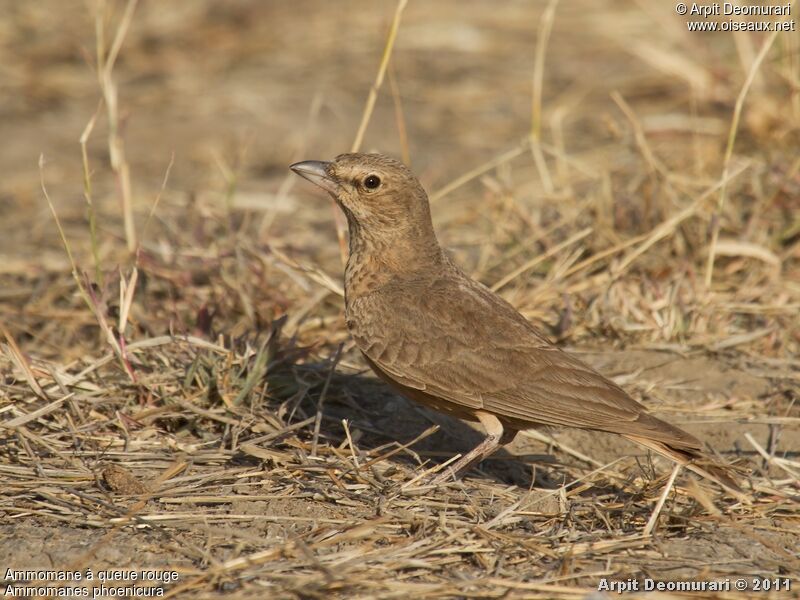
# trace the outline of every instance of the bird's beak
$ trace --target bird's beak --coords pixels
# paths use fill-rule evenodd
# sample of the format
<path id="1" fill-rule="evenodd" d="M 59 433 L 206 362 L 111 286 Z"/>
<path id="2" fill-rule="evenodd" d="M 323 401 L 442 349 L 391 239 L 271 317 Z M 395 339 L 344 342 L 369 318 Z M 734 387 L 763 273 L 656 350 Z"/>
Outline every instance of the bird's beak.
<path id="1" fill-rule="evenodd" d="M 327 168 L 332 163 L 321 161 L 303 161 L 290 165 L 290 169 L 299 175 L 318 186 L 334 195 L 338 192 L 339 186 L 337 182 L 327 174 Z"/>

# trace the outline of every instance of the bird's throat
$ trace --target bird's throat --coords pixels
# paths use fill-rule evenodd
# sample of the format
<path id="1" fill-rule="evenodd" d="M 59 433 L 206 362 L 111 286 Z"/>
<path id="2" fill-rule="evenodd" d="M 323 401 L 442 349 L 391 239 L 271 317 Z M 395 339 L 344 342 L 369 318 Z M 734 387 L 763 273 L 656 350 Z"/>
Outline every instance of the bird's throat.
<path id="1" fill-rule="evenodd" d="M 432 240 L 427 237 L 411 241 L 407 239 L 398 239 L 393 236 L 382 239 L 361 235 L 361 230 L 350 227 L 350 252 L 345 272 L 345 291 L 350 298 L 372 293 L 389 284 L 416 279 L 437 269 L 442 260 L 442 251 L 434 235 Z"/>

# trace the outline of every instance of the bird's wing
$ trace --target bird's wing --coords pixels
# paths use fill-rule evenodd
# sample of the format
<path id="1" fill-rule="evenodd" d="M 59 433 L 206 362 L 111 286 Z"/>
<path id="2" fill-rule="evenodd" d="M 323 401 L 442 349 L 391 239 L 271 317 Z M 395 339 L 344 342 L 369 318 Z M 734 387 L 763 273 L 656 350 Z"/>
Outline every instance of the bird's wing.
<path id="1" fill-rule="evenodd" d="M 465 278 L 410 283 L 385 295 L 385 309 L 369 312 L 382 314 L 381 318 L 368 319 L 353 330 L 360 349 L 387 375 L 403 385 L 475 409 L 482 409 L 517 422 L 596 429 L 618 433 L 645 436 L 692 448 L 700 444 L 694 437 L 647 414 L 644 409 L 618 386 L 593 370 L 588 365 L 553 346 L 509 304 L 483 286 Z"/>

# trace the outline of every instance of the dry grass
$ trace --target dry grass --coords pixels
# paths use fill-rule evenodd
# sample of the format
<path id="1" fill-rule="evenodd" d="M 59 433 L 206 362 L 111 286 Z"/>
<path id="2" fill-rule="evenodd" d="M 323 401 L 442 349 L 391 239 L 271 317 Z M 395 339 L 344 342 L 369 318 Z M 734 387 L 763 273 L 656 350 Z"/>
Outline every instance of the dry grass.
<path id="1" fill-rule="evenodd" d="M 659 2 L 617 3 L 599 18 L 593 3 L 509 8 L 507 14 L 440 4 L 429 13 L 412 2 L 351 11 L 352 44 L 324 45 L 342 27 L 332 9 L 315 3 L 319 18 L 301 26 L 292 10 L 245 3 L 224 17 L 203 2 L 163 12 L 132 1 L 59 21 L 59 29 L 99 40 L 89 62 L 45 69 L 31 89 L 23 88 L 24 70 L 53 60 L 60 46 L 45 8 L 18 8 L 11 17 L 18 26 L 41 28 L 13 75 L 33 105 L 63 93 L 79 105 L 68 145 L 54 130 L 16 175 L 9 154 L 5 198 L 0 287 L 0 504 L 4 533 L 18 542 L 2 566 L 66 568 L 156 566 L 181 572 L 167 595 L 181 597 L 586 597 L 601 577 L 714 578 L 798 573 L 800 321 L 800 84 L 797 34 L 777 36 L 768 51 L 763 38 L 691 35 Z M 492 460 L 460 482 L 432 490 L 421 483 L 425 474 L 441 468 L 471 431 L 400 402 L 367 374 L 343 326 L 337 237 L 322 200 L 298 194 L 282 168 L 295 158 L 323 158 L 347 146 L 355 130 L 357 144 L 409 155 L 428 186 L 442 239 L 479 279 L 498 290 L 564 346 L 661 352 L 661 363 L 708 359 L 709 371 L 666 374 L 624 358 L 617 379 L 654 410 L 708 438 L 727 459 L 746 469 L 749 505 L 623 445 L 604 451 L 572 434 L 534 433 L 520 461 Z M 195 128 L 233 97 L 243 107 L 261 93 L 298 118 L 289 135 L 276 115 L 246 117 L 270 133 L 229 138 L 232 125 L 220 118 L 197 159 L 190 133 L 172 139 L 156 125 L 162 110 L 171 124 L 185 112 Z M 449 73 L 459 59 L 479 79 L 511 64 L 502 81 L 522 100 L 502 127 L 481 127 L 480 99 L 496 82 L 471 90 L 468 76 Z M 272 55 L 275 22 L 295 37 L 307 27 L 320 38 L 260 66 L 278 90 L 260 88 L 246 61 Z M 345 61 L 331 68 L 354 79 L 323 90 L 306 81 L 291 83 L 287 73 L 319 75 L 320 47 Z M 232 56 L 230 65 L 194 63 L 193 35 L 213 39 Z M 736 372 L 758 383 L 759 393 L 711 389 L 711 379 Z M 608 66 L 607 81 L 570 54 L 576 29 L 585 52 Z M 219 86 L 183 105 L 170 84 L 196 90 L 209 78 Z M 126 90 L 141 90 L 138 118 L 126 110 Z M 47 531 L 51 560 L 27 541 Z M 519 48 L 529 52 L 525 81 L 520 82 Z M 446 116 L 461 111 L 475 121 L 470 129 Z M 444 27 L 456 10 L 464 11 L 459 31 Z M 366 67 L 349 53 L 372 48 Z M 34 128 L 36 119 L 22 107 L 18 119 Z M 482 27 L 499 32 L 495 37 L 475 40 Z M 456 90 L 433 84 L 444 75 Z M 80 551 L 68 540 L 81 531 Z"/>

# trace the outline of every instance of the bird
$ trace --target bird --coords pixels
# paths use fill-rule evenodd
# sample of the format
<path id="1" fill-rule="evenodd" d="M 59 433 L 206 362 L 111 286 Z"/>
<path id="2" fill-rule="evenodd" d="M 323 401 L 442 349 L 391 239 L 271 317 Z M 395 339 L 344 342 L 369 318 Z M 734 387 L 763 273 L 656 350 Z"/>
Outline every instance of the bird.
<path id="1" fill-rule="evenodd" d="M 441 246 L 434 230 L 427 194 L 411 170 L 398 160 L 382 154 L 345 153 L 330 161 L 305 161 L 292 164 L 289 169 L 328 192 L 346 216 L 349 233 L 349 254 L 344 273 L 345 323 L 366 362 L 376 375 L 409 399 L 436 410 L 483 426 L 487 436 L 476 446 L 428 482 L 436 486 L 453 480 L 515 438 L 519 431 L 547 426 L 563 426 L 617 434 L 671 459 L 739 496 L 743 491 L 730 473 L 731 467 L 715 461 L 703 449 L 703 445 L 694 435 L 653 416 L 622 388 L 573 355 L 552 344 L 542 332 L 499 295 L 464 272 Z"/>

